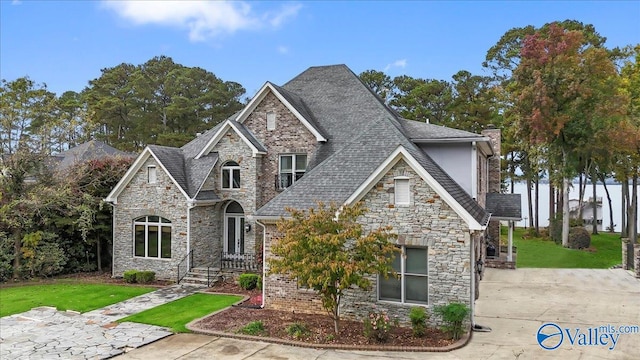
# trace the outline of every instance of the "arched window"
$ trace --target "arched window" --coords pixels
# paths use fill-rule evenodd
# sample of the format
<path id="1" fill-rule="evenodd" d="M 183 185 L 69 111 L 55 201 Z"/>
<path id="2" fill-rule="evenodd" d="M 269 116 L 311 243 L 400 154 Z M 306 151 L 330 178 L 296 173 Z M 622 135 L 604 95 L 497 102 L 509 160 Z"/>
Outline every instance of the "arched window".
<path id="1" fill-rule="evenodd" d="M 222 177 L 221 175 L 222 182 L 222 189 L 240 189 L 240 168 L 239 164 L 233 161 L 228 161 L 222 165 Z"/>
<path id="2" fill-rule="evenodd" d="M 139 257 L 168 259 L 171 258 L 172 225 L 170 220 L 157 216 L 143 216 L 134 220 L 134 256 Z"/>

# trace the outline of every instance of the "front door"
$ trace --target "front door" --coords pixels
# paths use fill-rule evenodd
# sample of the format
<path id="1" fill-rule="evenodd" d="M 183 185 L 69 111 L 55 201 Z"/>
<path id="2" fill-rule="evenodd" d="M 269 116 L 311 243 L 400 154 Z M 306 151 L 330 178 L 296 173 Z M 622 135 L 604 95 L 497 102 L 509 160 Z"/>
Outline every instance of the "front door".
<path id="1" fill-rule="evenodd" d="M 244 232 L 245 220 L 242 207 L 236 202 L 234 201 L 227 206 L 225 212 L 225 229 L 224 252 L 227 258 L 233 258 L 244 253 Z"/>

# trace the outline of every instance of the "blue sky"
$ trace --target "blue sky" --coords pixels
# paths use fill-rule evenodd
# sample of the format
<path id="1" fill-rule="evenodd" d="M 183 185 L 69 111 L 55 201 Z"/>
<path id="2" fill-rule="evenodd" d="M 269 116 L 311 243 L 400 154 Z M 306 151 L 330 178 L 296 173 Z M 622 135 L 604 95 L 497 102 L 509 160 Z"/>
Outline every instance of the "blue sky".
<path id="1" fill-rule="evenodd" d="M 9 81 L 25 75 L 59 94 L 68 90 L 81 91 L 91 80 L 100 76 L 100 69 L 124 63 L 141 64 L 155 56 L 166 54 L 182 65 L 202 67 L 224 80 L 240 82 L 246 89 L 249 97 L 266 81 L 282 84 L 310 66 L 344 63 L 357 73 L 370 69 L 381 70 L 393 77 L 398 75 L 449 80 L 458 70 L 467 70 L 475 74 L 488 74 L 481 66 L 487 51 L 508 29 L 529 25 L 540 26 L 550 21 L 572 19 L 594 25 L 599 33 L 607 38 L 609 47 L 640 43 L 640 1 L 406 1 L 364 1 L 342 2 L 333 1 L 271 2 L 144 1 L 140 2 L 114 1 L 58 1 L 0 0 L 0 77 Z"/>

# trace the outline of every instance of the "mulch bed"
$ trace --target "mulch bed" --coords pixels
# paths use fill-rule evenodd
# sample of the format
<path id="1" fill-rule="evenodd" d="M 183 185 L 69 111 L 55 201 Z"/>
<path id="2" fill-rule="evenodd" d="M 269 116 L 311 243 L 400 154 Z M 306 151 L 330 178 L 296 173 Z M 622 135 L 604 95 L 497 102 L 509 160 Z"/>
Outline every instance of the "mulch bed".
<path id="1" fill-rule="evenodd" d="M 17 281 L 10 280 L 4 283 L 0 284 L 0 287 L 7 287 L 33 285 L 55 284 L 64 281 L 72 281 L 81 283 L 107 284 L 132 286 L 155 287 L 162 287 L 175 283 L 171 281 L 157 280 L 149 284 L 133 284 L 127 283 L 121 278 L 112 278 L 111 272 L 96 272 L 87 272 L 71 274 L 60 275 L 49 278 L 40 278 Z"/>
<path id="2" fill-rule="evenodd" d="M 363 323 L 358 321 L 342 320 L 340 324 L 340 336 L 336 337 L 334 331 L 334 325 L 332 320 L 327 314 L 306 314 L 266 309 L 260 309 L 261 290 L 244 290 L 232 282 L 218 283 L 207 291 L 221 293 L 231 293 L 249 296 L 250 300 L 241 304 L 207 317 L 192 325 L 200 330 L 236 333 L 250 322 L 261 320 L 266 331 L 256 336 L 294 341 L 301 341 L 308 344 L 323 344 L 361 346 L 365 349 L 371 345 L 385 345 L 409 347 L 444 347 L 452 344 L 456 341 L 451 340 L 439 329 L 427 329 L 425 336 L 418 338 L 414 337 L 411 328 L 403 327 L 393 327 L 390 332 L 388 341 L 383 344 L 365 337 Z M 293 323 L 303 323 L 310 331 L 307 335 L 297 338 L 287 333 L 286 328 Z"/>

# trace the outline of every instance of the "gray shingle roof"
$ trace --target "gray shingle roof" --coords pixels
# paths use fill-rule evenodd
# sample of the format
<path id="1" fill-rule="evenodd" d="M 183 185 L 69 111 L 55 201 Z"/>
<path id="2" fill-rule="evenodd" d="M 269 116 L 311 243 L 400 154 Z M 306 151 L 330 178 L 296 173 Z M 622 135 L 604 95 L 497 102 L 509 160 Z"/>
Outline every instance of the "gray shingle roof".
<path id="1" fill-rule="evenodd" d="M 243 136 L 247 138 L 256 149 L 261 152 L 267 152 L 267 150 L 261 143 L 243 124 L 239 123 L 234 120 L 229 120 Z"/>
<path id="2" fill-rule="evenodd" d="M 501 219 L 510 220 L 522 220 L 521 205 L 521 194 L 488 193 L 486 196 L 486 210 L 491 213 L 492 218 L 500 220 Z"/>
<path id="3" fill-rule="evenodd" d="M 350 69 L 343 65 L 310 68 L 288 83 L 284 87 L 300 96 L 318 121 L 322 124 L 328 135 L 329 141 L 320 146 L 311 170 L 292 186 L 258 210 L 257 215 L 268 216 L 286 216 L 285 207 L 292 207 L 302 209 L 313 207 L 317 201 L 344 203 L 355 191 L 398 146 L 402 145 L 480 224 L 486 224 L 488 213 L 480 206 L 426 154 L 408 139 L 400 122 L 395 113 L 389 110 L 359 79 Z"/>
<path id="4" fill-rule="evenodd" d="M 460 130 L 438 125 L 411 120 L 403 119 L 398 119 L 403 129 L 406 136 L 413 141 L 422 140 L 453 139 L 472 139 L 476 138 L 479 140 L 484 139 L 483 135 L 473 133 L 468 131 Z"/>
<path id="5" fill-rule="evenodd" d="M 52 156 L 57 171 L 65 170 L 77 163 L 108 157 L 113 157 L 117 156 L 124 157 L 135 157 L 135 154 L 124 152 L 114 148 L 100 141 L 95 140 L 91 140 L 63 152 L 61 152 Z"/>
<path id="6" fill-rule="evenodd" d="M 480 224 L 486 224 L 490 215 L 475 201 L 441 168 L 425 153 L 413 143 L 411 139 L 441 139 L 483 137 L 476 134 L 429 124 L 409 122 L 390 109 L 345 65 L 311 67 L 281 87 L 274 86 L 290 104 L 316 128 L 328 141 L 319 145 L 308 166 L 306 175 L 257 211 L 257 215 L 268 216 L 286 216 L 285 207 L 304 209 L 315 206 L 317 201 L 344 203 L 356 190 L 399 145 L 403 146 L 434 179 Z M 197 160 L 193 160 L 220 128 L 221 123 L 179 149 L 156 146 L 150 148 L 185 191 L 198 200 L 218 200 L 217 195 L 212 191 L 197 192 L 206 177 L 217 160 L 217 154 L 210 154 Z M 267 151 L 246 127 L 234 121 L 236 114 L 228 119 L 260 151 Z"/>

